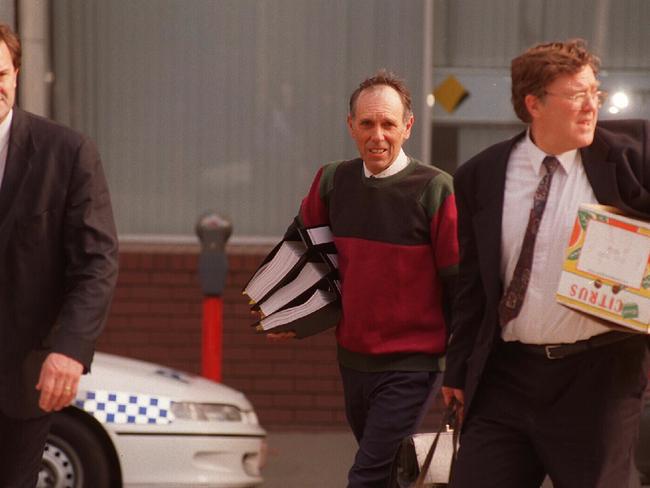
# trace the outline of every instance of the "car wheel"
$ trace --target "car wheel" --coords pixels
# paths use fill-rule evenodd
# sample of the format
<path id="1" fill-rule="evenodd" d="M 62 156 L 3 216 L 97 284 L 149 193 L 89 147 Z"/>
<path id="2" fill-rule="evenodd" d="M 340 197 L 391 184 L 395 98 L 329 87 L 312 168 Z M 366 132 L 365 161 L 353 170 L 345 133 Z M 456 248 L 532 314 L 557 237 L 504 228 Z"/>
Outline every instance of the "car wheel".
<path id="1" fill-rule="evenodd" d="M 54 414 L 50 433 L 47 439 L 37 485 L 37 488 L 82 488 L 86 487 L 101 488 L 109 488 L 110 478 L 110 469 L 104 448 L 93 432 L 80 421 L 65 414 Z"/>

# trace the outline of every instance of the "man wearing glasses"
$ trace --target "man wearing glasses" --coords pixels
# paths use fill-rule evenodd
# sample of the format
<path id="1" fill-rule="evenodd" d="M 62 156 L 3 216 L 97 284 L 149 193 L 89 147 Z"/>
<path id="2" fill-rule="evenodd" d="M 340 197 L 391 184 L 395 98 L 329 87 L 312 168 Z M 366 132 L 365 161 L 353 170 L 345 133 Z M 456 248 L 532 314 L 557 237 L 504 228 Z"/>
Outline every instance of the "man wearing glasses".
<path id="1" fill-rule="evenodd" d="M 451 488 L 538 488 L 547 474 L 557 488 L 608 488 L 628 486 L 648 363 L 647 340 L 643 336 L 612 330 L 606 323 L 561 306 L 554 301 L 565 250 L 578 206 L 583 203 L 605 203 L 638 216 L 650 216 L 650 158 L 648 121 L 619 120 L 597 123 L 598 111 L 604 97 L 596 77 L 600 61 L 588 51 L 582 39 L 537 45 L 511 61 L 512 101 L 517 116 L 529 126 L 524 133 L 486 149 L 459 168 L 455 176 L 460 254 L 458 290 L 443 389 L 445 401 L 459 400 L 463 419 L 459 456 L 450 484 Z"/>

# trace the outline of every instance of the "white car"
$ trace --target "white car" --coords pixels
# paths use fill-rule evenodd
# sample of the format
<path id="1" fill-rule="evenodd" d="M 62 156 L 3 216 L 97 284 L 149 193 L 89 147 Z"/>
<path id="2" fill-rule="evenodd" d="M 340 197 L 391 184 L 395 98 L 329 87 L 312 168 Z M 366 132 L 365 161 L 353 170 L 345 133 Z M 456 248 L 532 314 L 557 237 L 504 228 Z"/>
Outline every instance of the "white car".
<path id="1" fill-rule="evenodd" d="M 221 384 L 155 364 L 96 352 L 91 374 L 82 376 L 76 403 L 54 415 L 52 428 L 43 456 L 43 463 L 37 487 L 73 488 L 158 487 L 253 487 L 262 484 L 260 470 L 265 460 L 266 433 L 259 423 L 251 404 L 243 394 Z"/>

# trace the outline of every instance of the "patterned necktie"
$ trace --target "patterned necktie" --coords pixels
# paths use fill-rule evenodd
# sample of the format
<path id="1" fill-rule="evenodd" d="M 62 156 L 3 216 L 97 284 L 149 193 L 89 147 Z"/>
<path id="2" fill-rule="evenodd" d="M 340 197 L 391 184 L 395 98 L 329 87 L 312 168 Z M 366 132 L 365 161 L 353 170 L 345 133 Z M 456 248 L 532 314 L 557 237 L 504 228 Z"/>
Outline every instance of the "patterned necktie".
<path id="1" fill-rule="evenodd" d="M 532 206 L 519 257 L 510 283 L 499 304 L 499 321 L 502 327 L 518 315 L 521 309 L 531 274 L 535 242 L 548 197 L 553 175 L 559 163 L 555 157 L 549 155 L 542 161 L 547 171 L 536 189 Z"/>

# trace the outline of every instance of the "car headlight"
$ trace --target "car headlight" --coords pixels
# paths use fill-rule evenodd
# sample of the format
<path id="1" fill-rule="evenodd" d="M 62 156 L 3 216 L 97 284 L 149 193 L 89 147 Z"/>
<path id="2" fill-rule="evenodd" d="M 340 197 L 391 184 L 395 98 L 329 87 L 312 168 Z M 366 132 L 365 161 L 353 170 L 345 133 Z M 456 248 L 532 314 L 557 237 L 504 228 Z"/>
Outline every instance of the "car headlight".
<path id="1" fill-rule="evenodd" d="M 259 421 L 257 416 L 255 412 L 251 410 L 252 411 L 242 412 L 243 420 L 246 423 L 252 425 L 258 425 Z"/>
<path id="2" fill-rule="evenodd" d="M 231 421 L 242 422 L 242 413 L 237 407 L 223 404 L 209 404 L 189 402 L 172 402 L 171 407 L 172 412 L 177 419 L 200 421 Z"/>

